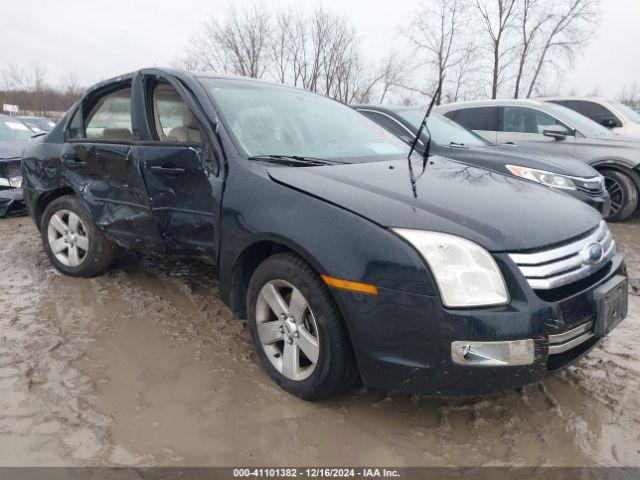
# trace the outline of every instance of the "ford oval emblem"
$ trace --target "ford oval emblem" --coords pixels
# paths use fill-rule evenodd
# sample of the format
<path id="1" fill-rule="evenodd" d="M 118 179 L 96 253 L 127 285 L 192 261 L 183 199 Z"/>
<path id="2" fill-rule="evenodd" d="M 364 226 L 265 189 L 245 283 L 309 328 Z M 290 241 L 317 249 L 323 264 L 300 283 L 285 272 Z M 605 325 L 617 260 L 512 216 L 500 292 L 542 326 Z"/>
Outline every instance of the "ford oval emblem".
<path id="1" fill-rule="evenodd" d="M 586 247 L 583 251 L 582 256 L 585 264 L 590 265 L 594 265 L 602 261 L 604 256 L 604 252 L 601 245 L 597 243 L 595 243 Z"/>

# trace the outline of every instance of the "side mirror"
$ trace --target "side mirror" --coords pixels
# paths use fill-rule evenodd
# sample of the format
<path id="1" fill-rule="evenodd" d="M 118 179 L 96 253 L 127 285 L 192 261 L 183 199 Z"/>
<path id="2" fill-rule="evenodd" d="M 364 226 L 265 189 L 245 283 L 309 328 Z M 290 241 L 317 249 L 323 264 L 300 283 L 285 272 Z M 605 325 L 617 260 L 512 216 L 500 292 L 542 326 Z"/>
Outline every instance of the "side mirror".
<path id="1" fill-rule="evenodd" d="M 602 119 L 601 124 L 605 127 L 610 129 L 614 128 L 621 127 L 620 123 L 617 119 L 613 118 L 606 118 Z"/>
<path id="2" fill-rule="evenodd" d="M 559 125 L 551 125 L 546 127 L 542 135 L 552 138 L 559 141 L 565 139 L 568 134 L 567 130 L 563 127 Z"/>

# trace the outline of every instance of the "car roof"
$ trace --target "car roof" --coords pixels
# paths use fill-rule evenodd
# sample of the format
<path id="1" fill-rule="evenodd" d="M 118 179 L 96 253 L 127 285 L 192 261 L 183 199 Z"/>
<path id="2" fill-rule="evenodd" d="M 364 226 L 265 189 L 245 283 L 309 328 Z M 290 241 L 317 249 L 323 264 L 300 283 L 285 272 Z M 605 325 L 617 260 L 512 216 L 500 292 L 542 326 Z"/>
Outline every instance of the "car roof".
<path id="1" fill-rule="evenodd" d="M 395 105 L 369 104 L 357 104 L 352 106 L 353 108 L 360 109 L 371 109 L 375 110 L 396 112 L 399 111 L 404 111 L 421 110 L 425 112 L 426 108 L 417 106 Z"/>
<path id="2" fill-rule="evenodd" d="M 138 73 L 154 75 L 155 74 L 164 74 L 168 76 L 172 76 L 187 83 L 202 78 L 214 79 L 235 80 L 246 82 L 252 82 L 262 84 L 275 86 L 292 90 L 301 91 L 300 88 L 277 82 L 242 76 L 237 75 L 221 74 L 213 72 L 207 72 L 189 71 L 163 67 L 147 67 L 109 78 L 92 85 L 86 92 L 88 94 L 116 82 L 132 79 Z M 313 94 L 315 93 L 304 90 L 308 93 Z"/>
<path id="3" fill-rule="evenodd" d="M 546 103 L 538 100 L 524 99 L 497 99 L 493 100 L 471 101 L 444 104 L 434 108 L 437 111 L 446 111 L 459 108 L 503 106 L 542 106 Z"/>
<path id="4" fill-rule="evenodd" d="M 540 97 L 536 100 L 548 101 L 555 100 L 560 100 L 564 101 L 567 100 L 588 101 L 592 101 L 604 103 L 608 103 L 611 102 L 603 97 L 597 96 L 551 96 L 547 97 Z"/>

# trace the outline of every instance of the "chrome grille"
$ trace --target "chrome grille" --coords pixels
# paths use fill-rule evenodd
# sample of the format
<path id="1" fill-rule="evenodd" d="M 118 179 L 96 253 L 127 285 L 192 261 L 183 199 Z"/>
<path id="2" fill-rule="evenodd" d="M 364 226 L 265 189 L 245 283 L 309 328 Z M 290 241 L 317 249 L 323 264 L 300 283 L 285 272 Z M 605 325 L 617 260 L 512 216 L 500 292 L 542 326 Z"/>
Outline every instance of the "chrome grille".
<path id="1" fill-rule="evenodd" d="M 558 355 L 568 351 L 582 344 L 590 339 L 594 336 L 594 327 L 595 323 L 593 320 L 562 334 L 554 335 L 549 335 L 549 355 Z"/>
<path id="2" fill-rule="evenodd" d="M 616 248 L 615 243 L 604 221 L 602 221 L 595 231 L 584 238 L 566 245 L 538 252 L 517 254 L 509 254 L 510 258 L 516 263 L 531 287 L 535 290 L 549 290 L 569 284 L 587 277 L 603 267 L 612 257 Z M 598 258 L 591 258 L 591 249 L 597 245 L 601 248 L 602 255 Z"/>

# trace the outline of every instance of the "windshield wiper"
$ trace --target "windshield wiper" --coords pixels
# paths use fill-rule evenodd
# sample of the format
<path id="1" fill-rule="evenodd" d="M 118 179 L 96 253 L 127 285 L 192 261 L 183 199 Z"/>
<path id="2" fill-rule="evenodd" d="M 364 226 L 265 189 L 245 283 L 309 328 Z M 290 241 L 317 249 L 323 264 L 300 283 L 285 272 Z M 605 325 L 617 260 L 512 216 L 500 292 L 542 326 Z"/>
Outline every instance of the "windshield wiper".
<path id="1" fill-rule="evenodd" d="M 444 78 L 443 76 L 440 80 L 437 88 L 433 96 L 423 119 L 420 125 L 413 141 L 407 158 L 411 185 L 412 191 L 415 198 L 417 198 L 417 193 L 416 180 L 411 160 L 412 155 L 417 146 L 418 140 L 421 137 L 423 130 L 426 130 L 428 136 L 422 156 L 423 158 L 423 167 L 421 175 L 425 172 L 430 155 L 431 135 L 427 123 L 429 117 L 438 97 L 441 94 Z"/>
<path id="2" fill-rule="evenodd" d="M 347 162 L 343 162 L 312 157 L 308 156 L 292 155 L 270 154 L 265 154 L 261 155 L 257 155 L 249 157 L 249 160 L 258 160 L 301 165 L 312 166 L 317 166 L 339 164 L 344 164 Z"/>

